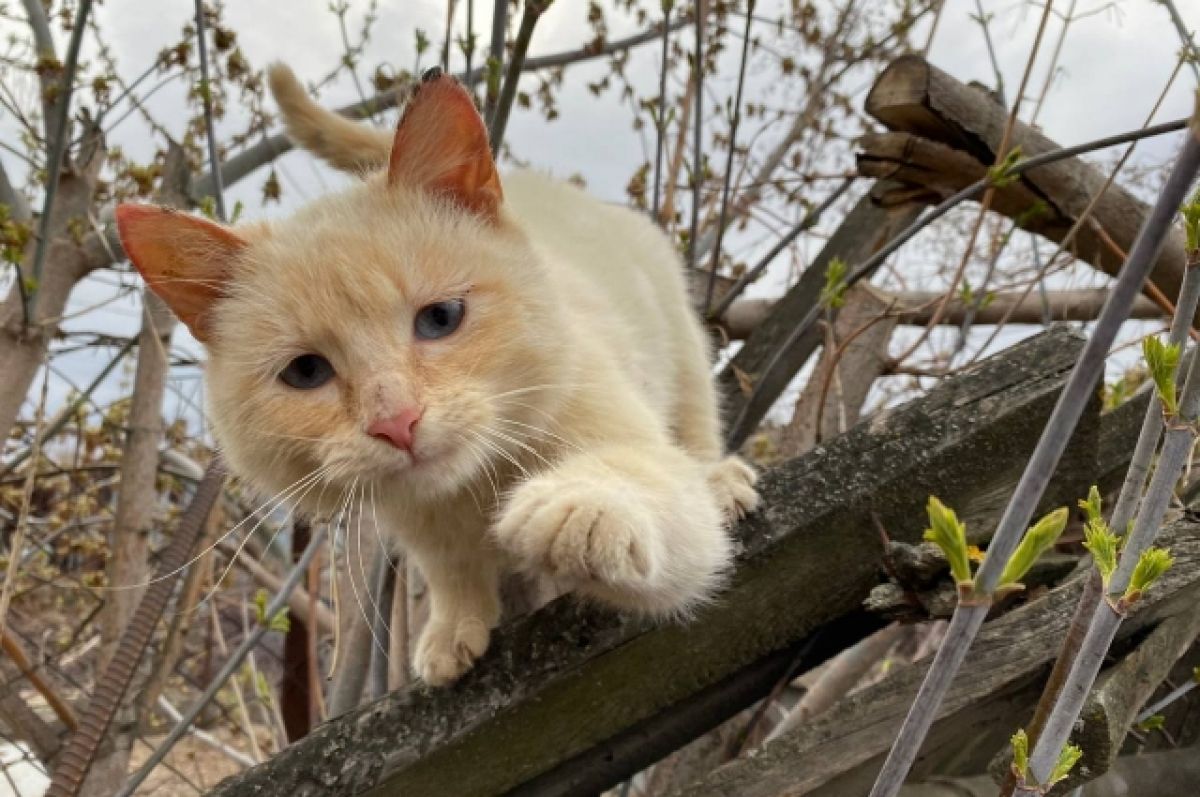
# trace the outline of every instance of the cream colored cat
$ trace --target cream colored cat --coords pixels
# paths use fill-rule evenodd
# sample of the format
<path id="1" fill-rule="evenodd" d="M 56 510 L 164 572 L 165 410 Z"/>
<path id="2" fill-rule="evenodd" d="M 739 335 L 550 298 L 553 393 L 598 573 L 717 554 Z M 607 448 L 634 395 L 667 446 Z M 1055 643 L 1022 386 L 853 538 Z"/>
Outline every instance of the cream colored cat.
<path id="1" fill-rule="evenodd" d="M 292 134 L 305 146 L 348 170 L 388 164 L 355 188 L 317 201 L 285 221 L 227 229 L 199 218 L 152 206 L 122 205 L 116 215 L 126 252 L 147 281 L 207 348 L 207 393 L 214 432 L 233 471 L 260 491 L 290 494 L 307 512 L 330 513 L 343 502 L 373 506 L 428 581 L 432 615 L 415 648 L 414 669 L 435 686 L 455 680 L 483 653 L 499 616 L 498 579 L 504 567 L 545 574 L 616 607 L 662 616 L 679 616 L 711 596 L 732 556 L 724 523 L 756 505 L 753 471 L 737 458 L 723 456 L 705 337 L 687 302 L 679 261 L 670 243 L 644 216 L 592 200 L 581 191 L 528 172 L 497 177 L 483 125 L 468 94 L 450 77 L 428 74 L 409 103 L 393 139 L 324 111 L 312 102 L 286 68 L 276 66 L 270 77 Z"/>

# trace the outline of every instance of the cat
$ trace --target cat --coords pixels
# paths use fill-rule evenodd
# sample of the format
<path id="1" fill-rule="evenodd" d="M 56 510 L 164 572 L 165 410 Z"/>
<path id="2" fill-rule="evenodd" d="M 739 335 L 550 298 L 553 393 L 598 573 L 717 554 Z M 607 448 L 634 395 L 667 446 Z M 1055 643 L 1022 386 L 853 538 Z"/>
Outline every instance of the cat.
<path id="1" fill-rule="evenodd" d="M 430 686 L 453 683 L 483 654 L 500 615 L 499 577 L 508 570 L 543 575 L 617 608 L 665 618 L 685 617 L 717 591 L 732 559 L 728 523 L 757 506 L 754 471 L 738 457 L 724 455 L 705 332 L 688 304 L 680 261 L 669 239 L 641 213 L 595 201 L 577 188 L 525 170 L 498 177 L 484 125 L 468 92 L 451 77 L 434 70 L 422 76 L 392 136 L 350 121 L 317 106 L 286 67 L 273 65 L 269 80 L 293 138 L 339 167 L 365 173 L 362 183 L 305 207 L 286 220 L 226 227 L 192 215 L 147 205 L 122 204 L 115 213 L 124 249 L 149 286 L 205 346 L 207 409 L 217 442 L 233 472 L 257 490 L 289 497 L 303 512 L 330 515 L 352 503 L 375 512 L 428 582 L 431 615 L 413 650 L 413 669 Z"/>

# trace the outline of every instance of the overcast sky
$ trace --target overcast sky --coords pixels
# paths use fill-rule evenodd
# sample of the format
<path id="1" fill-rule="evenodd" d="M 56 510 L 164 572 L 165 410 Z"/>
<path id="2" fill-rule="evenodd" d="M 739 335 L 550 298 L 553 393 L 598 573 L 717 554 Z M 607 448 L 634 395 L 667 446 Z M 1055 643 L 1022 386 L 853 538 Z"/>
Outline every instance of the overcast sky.
<path id="1" fill-rule="evenodd" d="M 1069 144 L 1140 126 L 1174 66 L 1180 41 L 1164 8 L 1151 0 L 1057 0 L 1056 7 L 1083 16 L 1069 27 L 1049 97 L 1037 120 L 1051 138 Z M 601 64 L 585 64 L 569 69 L 556 122 L 547 124 L 538 114 L 516 110 L 506 138 L 517 156 L 561 176 L 581 174 L 594 194 L 611 201 L 624 201 L 627 178 L 645 158 L 645 139 L 631 128 L 629 111 L 620 108 L 614 92 L 598 101 L 584 87 L 607 71 Z M 249 60 L 256 67 L 278 59 L 289 64 L 308 82 L 321 78 L 342 55 L 341 39 L 327 0 L 228 0 L 225 14 Z M 128 78 L 152 64 L 160 48 L 174 41 L 193 13 L 192 0 L 127 0 L 97 4 L 94 14 Z M 414 30 L 420 28 L 435 42 L 423 65 L 433 63 L 444 35 L 444 0 L 381 0 L 373 39 L 362 60 L 368 66 L 384 61 L 410 70 L 415 63 Z M 995 84 L 979 26 L 973 20 L 975 0 L 948 0 L 929 54 L 931 61 L 960 79 Z M 278 161 L 285 196 L 281 206 L 260 207 L 261 173 L 231 188 L 229 201 L 243 200 L 247 217 L 284 214 L 351 179 L 320 166 L 304 153 L 292 153 Z M 990 15 L 997 56 L 1011 103 L 1033 41 L 1041 8 L 1019 0 L 983 3 Z M 538 25 L 532 46 L 533 55 L 576 48 L 590 38 L 584 0 L 557 0 Z M 132 334 L 140 317 L 133 301 L 114 304 L 77 322 L 87 328 Z M 178 81 L 152 96 L 147 105 L 173 132 L 182 127 L 182 84 Z M 653 44 L 634 52 L 628 72 L 646 95 L 656 93 L 657 55 Z M 1155 120 L 1183 117 L 1190 109 L 1194 74 L 1183 72 Z M 116 129 L 111 140 L 136 157 L 147 157 L 154 146 L 142 126 L 133 121 Z M 746 96 L 755 98 L 774 90 L 775 70 L 764 54 L 753 63 Z M 1030 86 L 1036 97 L 1047 77 L 1044 65 L 1057 44 L 1063 23 L 1051 21 Z M 1139 163 L 1156 164 L 1169 159 L 1179 139 L 1165 138 L 1143 144 L 1137 157 Z M 335 107 L 358 99 L 352 82 L 344 77 L 324 90 L 320 101 Z M 102 355 L 72 358 L 71 378 L 83 383 L 105 362 Z M 617 38 L 640 30 L 631 16 L 612 11 L 609 37 Z M 490 27 L 490 2 L 475 0 L 475 27 L 483 42 Z M 1189 27 L 1200 28 L 1200 0 L 1175 0 Z M 708 87 L 716 96 L 732 96 L 734 70 L 729 68 Z M 83 307 L 111 288 L 97 284 L 79 292 L 72 306 Z M 351 31 L 357 31 L 366 2 L 354 2 L 349 16 Z M 785 272 L 779 271 L 756 288 L 760 292 L 777 291 Z M 774 18 L 779 0 L 759 0 L 757 14 Z M 0 119 L 0 138 L 15 145 L 13 121 Z M 23 171 L 6 152 L 0 158 L 18 180 Z M 223 130 L 233 133 L 240 116 L 234 107 Z M 925 20 L 913 40 L 924 43 L 929 27 Z M 0 22 L 0 33 L 14 30 L 13 22 Z M 462 31 L 465 0 L 455 24 Z M 766 233 L 761 230 L 742 240 L 752 242 Z M 1033 106 L 1029 102 L 1021 115 L 1028 120 Z M 455 52 L 453 66 L 461 69 L 461 55 Z M 869 87 L 871 76 L 863 75 L 861 89 Z M 182 332 L 176 342 L 191 346 Z M 723 56 L 735 60 L 736 47 Z"/>

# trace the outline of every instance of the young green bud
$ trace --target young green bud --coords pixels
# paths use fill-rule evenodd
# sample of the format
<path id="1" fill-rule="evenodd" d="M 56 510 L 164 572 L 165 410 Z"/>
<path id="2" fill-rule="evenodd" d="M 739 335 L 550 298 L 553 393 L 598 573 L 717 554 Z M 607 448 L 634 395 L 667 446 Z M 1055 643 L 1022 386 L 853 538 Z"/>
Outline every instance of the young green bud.
<path id="1" fill-rule="evenodd" d="M 1050 786 L 1066 778 L 1082 756 L 1082 751 L 1080 747 L 1069 743 L 1064 746 L 1052 771 L 1049 780 L 1045 785 Z"/>
<path id="2" fill-rule="evenodd" d="M 1016 550 L 1007 562 L 1000 579 L 1000 587 L 1019 583 L 1021 578 L 1025 575 L 1045 550 L 1052 546 L 1064 530 L 1070 513 L 1066 507 L 1061 507 L 1046 515 L 1027 531 Z"/>
<path id="3" fill-rule="evenodd" d="M 1168 570 L 1173 563 L 1173 559 L 1165 548 L 1148 548 L 1142 552 L 1135 567 L 1128 586 L 1122 599 L 1127 603 L 1133 603 L 1160 577 Z"/>
<path id="4" fill-rule="evenodd" d="M 1189 253 L 1197 252 L 1200 248 L 1200 189 L 1196 190 L 1189 201 L 1181 207 L 1180 212 L 1183 218 L 1186 237 L 1186 248 Z"/>
<path id="5" fill-rule="evenodd" d="M 1103 521 L 1102 512 L 1101 496 L 1096 485 L 1092 485 L 1089 490 L 1087 498 L 1078 502 L 1078 506 L 1083 509 L 1087 517 L 1089 523 Z"/>
<path id="6" fill-rule="evenodd" d="M 1028 774 L 1028 738 L 1024 729 L 1018 729 L 1013 735 L 1010 740 L 1013 750 L 1013 769 L 1018 776 L 1023 779 L 1027 778 Z"/>
<path id="7" fill-rule="evenodd" d="M 1143 341 L 1143 354 L 1158 394 L 1167 413 L 1174 416 L 1178 411 L 1178 402 L 1176 392 L 1176 376 L 1181 354 L 1181 346 L 1173 344 L 1166 344 L 1154 336 L 1148 336 Z"/>
<path id="8" fill-rule="evenodd" d="M 825 280 L 819 299 L 821 305 L 827 308 L 838 309 L 845 303 L 846 279 L 849 268 L 845 261 L 838 257 L 834 257 L 829 263 L 825 275 Z"/>
<path id="9" fill-rule="evenodd" d="M 927 507 L 930 525 L 924 534 L 924 540 L 934 543 L 941 549 L 949 564 L 953 576 L 958 583 L 969 583 L 972 578 L 965 532 L 965 525 L 960 522 L 955 513 L 934 496 L 930 496 Z"/>
<path id="10" fill-rule="evenodd" d="M 1013 173 L 1013 169 L 1021 159 L 1021 147 L 1014 147 L 1001 162 L 989 168 L 987 175 L 992 186 L 996 188 L 1004 188 L 1019 179 L 1019 175 Z"/>
<path id="11" fill-rule="evenodd" d="M 1103 583 L 1106 588 L 1111 577 L 1117 566 L 1117 555 L 1119 544 L 1118 538 L 1111 532 L 1104 521 L 1088 521 L 1085 527 L 1085 548 L 1090 552 L 1101 575 Z"/>

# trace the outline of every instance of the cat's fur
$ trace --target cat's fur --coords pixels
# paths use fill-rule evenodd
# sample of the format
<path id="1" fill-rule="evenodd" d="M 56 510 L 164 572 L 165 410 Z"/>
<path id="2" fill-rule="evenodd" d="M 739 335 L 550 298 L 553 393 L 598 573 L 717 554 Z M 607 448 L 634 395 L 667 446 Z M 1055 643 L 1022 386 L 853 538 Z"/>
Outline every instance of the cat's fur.
<path id="1" fill-rule="evenodd" d="M 290 493 L 308 512 L 331 512 L 344 499 L 377 510 L 381 525 L 394 534 L 428 581 L 432 615 L 415 649 L 414 668 L 431 685 L 454 681 L 483 653 L 499 616 L 498 579 L 505 566 L 542 573 L 620 608 L 666 616 L 684 613 L 711 595 L 730 561 L 731 544 L 723 524 L 756 504 L 753 473 L 741 460 L 723 455 L 705 336 L 688 303 L 679 262 L 670 242 L 641 214 L 595 201 L 577 189 L 525 171 L 508 175 L 500 187 L 479 117 L 465 91 L 445 75 L 426 80 L 410 102 L 391 145 L 375 131 L 328 113 L 312 102 L 285 67 L 272 69 L 272 86 L 293 136 L 303 145 L 347 170 L 390 164 L 347 191 L 318 201 L 286 220 L 229 230 L 193 217 L 147 206 L 121 206 L 117 218 L 127 253 L 146 279 L 208 348 L 207 393 L 214 432 L 233 471 L 260 490 L 276 493 L 298 483 L 309 488 Z M 426 304 L 459 297 L 467 303 L 462 328 L 440 340 L 414 337 L 414 314 Z M 298 391 L 278 379 L 290 359 L 315 352 L 330 360 L 338 376 L 320 388 Z M 367 434 L 370 423 L 410 406 L 421 408 L 411 454 Z"/>

